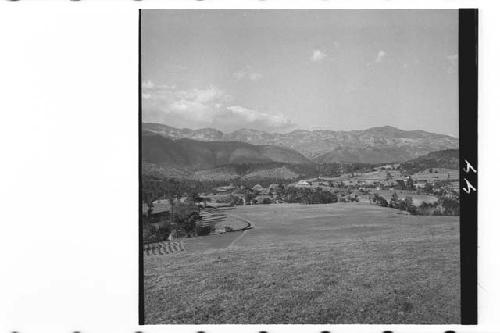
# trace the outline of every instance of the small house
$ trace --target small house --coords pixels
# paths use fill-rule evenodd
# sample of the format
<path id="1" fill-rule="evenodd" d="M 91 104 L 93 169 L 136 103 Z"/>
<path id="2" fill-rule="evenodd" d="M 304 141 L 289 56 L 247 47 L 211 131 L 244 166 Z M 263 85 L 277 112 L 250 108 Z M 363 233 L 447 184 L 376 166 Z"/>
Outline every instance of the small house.
<path id="1" fill-rule="evenodd" d="M 263 188 L 260 184 L 256 184 L 252 189 L 254 192 L 260 193 L 264 190 L 264 186 Z"/>

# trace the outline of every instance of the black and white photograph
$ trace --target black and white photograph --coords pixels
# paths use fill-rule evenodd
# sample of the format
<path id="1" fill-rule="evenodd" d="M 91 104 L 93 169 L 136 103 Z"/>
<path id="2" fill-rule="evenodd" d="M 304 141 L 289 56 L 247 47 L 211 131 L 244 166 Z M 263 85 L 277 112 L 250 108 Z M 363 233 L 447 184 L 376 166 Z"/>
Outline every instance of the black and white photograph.
<path id="1" fill-rule="evenodd" d="M 0 141 L 2 161 L 0 165 L 0 332 L 273 333 L 498 333 L 500 328 L 500 226 L 498 216 L 500 117 L 498 91 L 500 83 L 500 5 L 488 0 L 286 0 L 100 0 L 0 1 Z"/>
<path id="2" fill-rule="evenodd" d="M 144 324 L 461 324 L 460 237 L 460 192 L 459 123 L 459 10 L 144 10 L 140 14 L 140 218 Z M 474 165 L 468 164 L 467 171 L 476 172 Z M 471 183 L 468 191 L 476 190 Z"/>

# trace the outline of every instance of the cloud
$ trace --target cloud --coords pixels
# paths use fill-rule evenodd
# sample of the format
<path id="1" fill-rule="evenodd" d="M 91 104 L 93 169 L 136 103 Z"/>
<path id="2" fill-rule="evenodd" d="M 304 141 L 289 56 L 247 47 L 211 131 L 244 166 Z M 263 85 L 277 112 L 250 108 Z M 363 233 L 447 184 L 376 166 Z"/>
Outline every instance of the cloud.
<path id="1" fill-rule="evenodd" d="M 451 54 L 453 55 L 449 55 L 445 58 L 447 58 L 448 64 L 447 72 L 450 74 L 456 73 L 457 72 L 458 62 L 458 54 Z"/>
<path id="2" fill-rule="evenodd" d="M 194 128 L 213 127 L 227 132 L 243 128 L 250 128 L 268 131 L 279 131 L 288 130 L 296 126 L 282 114 L 272 114 L 233 104 L 233 98 L 224 91 L 212 85 L 203 89 L 178 90 L 175 86 L 157 85 L 152 82 L 146 84 L 143 83 L 142 99 L 143 121 L 148 122 L 160 122 L 171 126 L 183 128 Z"/>
<path id="3" fill-rule="evenodd" d="M 238 81 L 247 79 L 252 81 L 256 81 L 260 80 L 263 76 L 262 74 L 251 70 L 248 66 L 247 68 L 239 70 L 233 73 L 233 77 Z"/>
<path id="4" fill-rule="evenodd" d="M 282 114 L 271 114 L 251 109 L 237 105 L 233 105 L 226 107 L 224 111 L 218 114 L 216 120 L 219 125 L 228 128 L 236 129 L 243 128 L 252 128 L 267 131 L 279 131 L 288 130 L 295 127 L 295 124 L 289 119 Z"/>
<path id="5" fill-rule="evenodd" d="M 375 62 L 379 63 L 382 62 L 386 55 L 387 55 L 385 51 L 381 50 L 380 50 L 377 55 L 376 60 L 375 58 Z"/>
<path id="6" fill-rule="evenodd" d="M 216 100 L 222 99 L 227 97 L 225 93 L 221 90 L 214 86 L 210 86 L 205 89 L 201 89 L 181 90 L 175 91 L 175 96 L 183 100 L 194 101 L 192 102 L 203 104 L 212 102 Z"/>
<path id="7" fill-rule="evenodd" d="M 142 89 L 142 98 L 147 100 L 156 98 L 157 97 L 163 95 L 164 92 L 175 88 L 175 85 L 171 86 L 166 85 L 162 84 L 158 85 L 156 84 L 151 80 L 142 81 L 141 87 Z"/>
<path id="8" fill-rule="evenodd" d="M 231 97 L 221 90 L 213 86 L 203 89 L 179 90 L 173 91 L 172 98 L 163 107 L 165 114 L 169 114 L 174 117 L 180 117 L 188 121 L 204 123 L 209 123 L 213 122 L 214 112 L 221 107 L 219 106 L 230 101 Z"/>
<path id="9" fill-rule="evenodd" d="M 320 62 L 325 58 L 327 57 L 327 54 L 318 49 L 314 49 L 312 54 L 310 58 L 311 61 L 314 62 Z"/>
<path id="10" fill-rule="evenodd" d="M 161 122 L 167 118 L 180 116 L 197 121 L 204 121 L 207 117 L 207 113 L 216 103 L 227 102 L 231 99 L 221 90 L 214 86 L 210 86 L 204 89 L 197 89 L 183 90 L 177 89 L 175 85 L 159 85 L 147 80 L 142 86 L 143 110 L 145 117 L 151 117 L 155 119 L 149 119 Z"/>

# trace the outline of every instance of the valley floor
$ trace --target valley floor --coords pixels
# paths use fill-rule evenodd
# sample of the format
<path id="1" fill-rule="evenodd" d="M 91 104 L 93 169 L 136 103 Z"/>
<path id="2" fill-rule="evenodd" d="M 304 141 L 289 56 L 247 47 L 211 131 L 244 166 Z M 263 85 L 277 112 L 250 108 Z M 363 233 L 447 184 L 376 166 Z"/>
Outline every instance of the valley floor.
<path id="1" fill-rule="evenodd" d="M 324 323 L 337 324 L 360 323 L 390 323 L 439 324 L 460 323 L 459 218 L 442 216 L 411 216 L 396 210 L 363 203 L 337 203 L 324 205 L 279 204 L 273 205 L 239 206 L 227 212 L 231 216 L 251 221 L 254 228 L 248 231 L 186 239 L 186 251 L 174 255 L 146 256 L 144 265 L 145 324 L 184 324 L 231 323 L 247 324 Z"/>

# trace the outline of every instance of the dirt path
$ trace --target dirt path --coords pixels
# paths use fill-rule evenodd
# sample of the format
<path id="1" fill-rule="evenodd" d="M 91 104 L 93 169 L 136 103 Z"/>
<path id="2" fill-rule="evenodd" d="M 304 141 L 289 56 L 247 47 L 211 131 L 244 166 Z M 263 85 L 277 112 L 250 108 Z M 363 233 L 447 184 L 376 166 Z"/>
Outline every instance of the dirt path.
<path id="1" fill-rule="evenodd" d="M 227 214 L 227 216 L 231 216 L 232 217 L 243 221 L 247 223 L 248 225 L 239 236 L 230 243 L 227 247 L 227 248 L 231 248 L 232 247 L 239 241 L 244 237 L 248 230 L 249 230 L 254 227 L 255 227 L 255 223 L 249 220 L 236 215 L 231 214 Z"/>
<path id="2" fill-rule="evenodd" d="M 248 230 L 244 230 L 241 234 L 228 245 L 227 248 L 230 248 L 234 247 L 234 246 L 237 242 L 243 238 Z"/>

